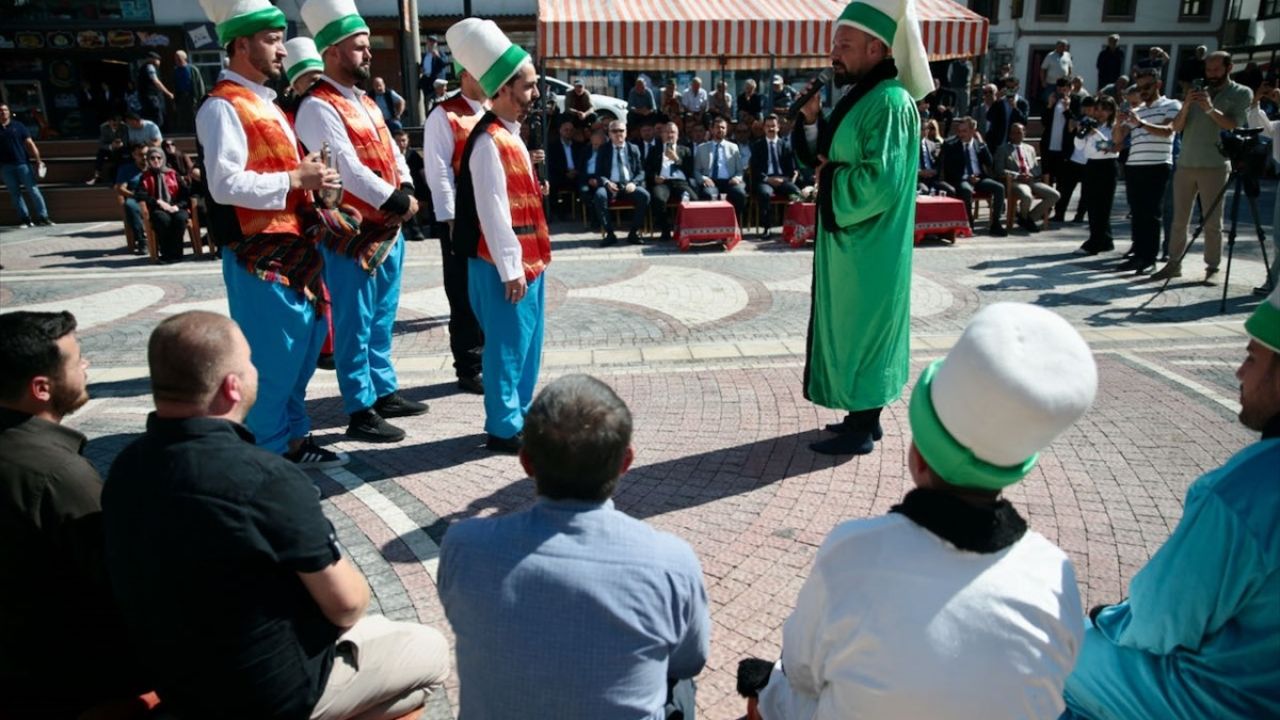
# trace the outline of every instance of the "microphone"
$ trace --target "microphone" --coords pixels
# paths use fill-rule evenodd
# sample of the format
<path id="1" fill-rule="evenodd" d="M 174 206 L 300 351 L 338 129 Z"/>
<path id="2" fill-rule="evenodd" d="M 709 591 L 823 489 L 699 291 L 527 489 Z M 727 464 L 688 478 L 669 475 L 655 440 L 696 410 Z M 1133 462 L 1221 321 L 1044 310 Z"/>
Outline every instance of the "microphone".
<path id="1" fill-rule="evenodd" d="M 834 72 L 833 67 L 827 67 L 822 70 L 810 83 L 806 90 L 794 101 L 788 113 L 789 119 L 794 123 L 801 115 L 801 110 L 827 83 L 831 82 Z"/>

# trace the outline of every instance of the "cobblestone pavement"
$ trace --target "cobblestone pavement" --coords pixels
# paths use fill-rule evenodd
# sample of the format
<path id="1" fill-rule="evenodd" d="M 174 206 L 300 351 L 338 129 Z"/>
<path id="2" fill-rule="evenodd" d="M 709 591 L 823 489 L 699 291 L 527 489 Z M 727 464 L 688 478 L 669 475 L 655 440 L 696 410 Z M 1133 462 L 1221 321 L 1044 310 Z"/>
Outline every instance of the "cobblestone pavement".
<path id="1" fill-rule="evenodd" d="M 548 281 L 544 382 L 571 371 L 591 372 L 614 386 L 635 412 L 637 461 L 615 497 L 619 508 L 687 539 L 702 558 L 715 622 L 710 663 L 698 681 L 701 716 L 714 720 L 738 718 L 744 706 L 733 692 L 736 661 L 745 655 L 778 656 L 782 626 L 822 538 L 840 521 L 884 513 L 909 488 L 907 397 L 885 411 L 886 438 L 873 455 L 850 460 L 816 456 L 806 447 L 837 414 L 805 403 L 800 387 L 812 252 L 750 238 L 729 254 L 715 249 L 680 254 L 667 245 L 597 250 L 596 237 L 567 225 L 557 233 Z M 1035 528 L 1065 549 L 1075 562 L 1085 605 L 1122 598 L 1128 581 L 1177 524 L 1187 484 L 1252 440 L 1237 422 L 1236 366 L 1244 353 L 1243 319 L 1258 302 L 1249 292 L 1264 276 L 1251 227 L 1237 247 L 1224 314 L 1217 313 L 1223 285 L 1203 285 L 1191 259 L 1184 279 L 1167 288 L 1105 271 L 1119 257 L 1081 258 L 1070 254 L 1086 237 L 1082 226 L 1068 225 L 1052 232 L 920 246 L 914 257 L 912 375 L 945 352 L 977 308 L 1010 299 L 1051 307 L 1080 328 L 1098 355 L 1101 385 L 1095 409 L 1044 453 L 1036 471 L 1007 494 Z M 410 243 L 395 348 L 402 386 L 410 397 L 431 402 L 430 414 L 402 421 L 410 437 L 392 448 L 349 442 L 334 376 L 320 371 L 311 385 L 309 403 L 319 442 L 351 452 L 350 466 L 314 476 L 342 542 L 372 583 L 378 610 L 395 619 L 415 619 L 448 630 L 434 587 L 437 546 L 451 521 L 526 508 L 534 496 L 515 459 L 483 452 L 481 398 L 455 393 L 449 360 L 438 246 Z M 219 265 L 204 260 L 157 268 L 127 253 L 116 223 L 4 232 L 0 239 L 0 308 L 71 309 L 78 316 L 95 398 L 68 422 L 90 436 L 89 454 L 103 471 L 120 448 L 138 433 L 150 408 L 145 366 L 145 337 L 160 318 L 192 307 L 227 312 Z M 456 678 L 431 704 L 431 718 L 451 718 L 457 702 Z M 1123 206 L 1116 209 L 1116 237 L 1128 238 Z"/>

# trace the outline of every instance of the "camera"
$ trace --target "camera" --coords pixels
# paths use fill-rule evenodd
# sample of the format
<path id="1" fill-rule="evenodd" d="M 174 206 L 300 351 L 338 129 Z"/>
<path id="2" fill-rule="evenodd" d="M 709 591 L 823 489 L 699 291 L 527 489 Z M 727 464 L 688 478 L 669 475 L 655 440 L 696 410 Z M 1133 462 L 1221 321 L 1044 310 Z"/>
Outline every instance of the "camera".
<path id="1" fill-rule="evenodd" d="M 1081 117 L 1077 124 L 1076 136 L 1080 138 L 1084 138 L 1093 130 L 1097 128 L 1099 124 L 1097 120 L 1091 117 Z"/>
<path id="2" fill-rule="evenodd" d="M 1233 168 L 1243 176 L 1246 184 L 1246 193 L 1252 197 L 1257 197 L 1259 180 L 1265 173 L 1266 164 L 1270 154 L 1271 139 L 1261 135 L 1262 128 L 1239 128 L 1229 131 L 1220 131 L 1217 146 L 1220 154 L 1231 162 Z"/>

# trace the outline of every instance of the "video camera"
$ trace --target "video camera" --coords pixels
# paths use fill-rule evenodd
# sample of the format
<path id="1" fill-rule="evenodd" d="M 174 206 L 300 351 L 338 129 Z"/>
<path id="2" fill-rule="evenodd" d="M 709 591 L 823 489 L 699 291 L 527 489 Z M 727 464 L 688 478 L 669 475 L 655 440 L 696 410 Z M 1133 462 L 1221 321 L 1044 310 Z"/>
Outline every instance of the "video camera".
<path id="1" fill-rule="evenodd" d="M 1099 125 L 1098 121 L 1091 117 L 1086 116 L 1080 118 L 1077 123 L 1076 133 L 1076 137 L 1083 138 L 1087 137 L 1092 130 L 1096 129 Z"/>
<path id="2" fill-rule="evenodd" d="M 1265 173 L 1267 160 L 1271 153 L 1271 139 L 1262 135 L 1262 128 L 1238 128 L 1230 131 L 1224 130 L 1220 132 L 1217 147 L 1221 155 L 1229 160 L 1233 169 L 1244 177 L 1246 194 L 1255 198 L 1259 191 L 1259 180 Z"/>

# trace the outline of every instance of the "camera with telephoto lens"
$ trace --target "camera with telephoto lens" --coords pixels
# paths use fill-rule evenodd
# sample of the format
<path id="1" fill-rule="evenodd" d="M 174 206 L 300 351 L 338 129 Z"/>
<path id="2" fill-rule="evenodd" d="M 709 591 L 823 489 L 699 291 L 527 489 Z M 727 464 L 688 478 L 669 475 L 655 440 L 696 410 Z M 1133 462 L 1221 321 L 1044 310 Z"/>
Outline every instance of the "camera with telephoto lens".
<path id="1" fill-rule="evenodd" d="M 1090 132 L 1098 127 L 1098 121 L 1091 117 L 1082 117 L 1078 122 L 1076 132 L 1076 137 L 1083 138 L 1087 137 Z"/>

